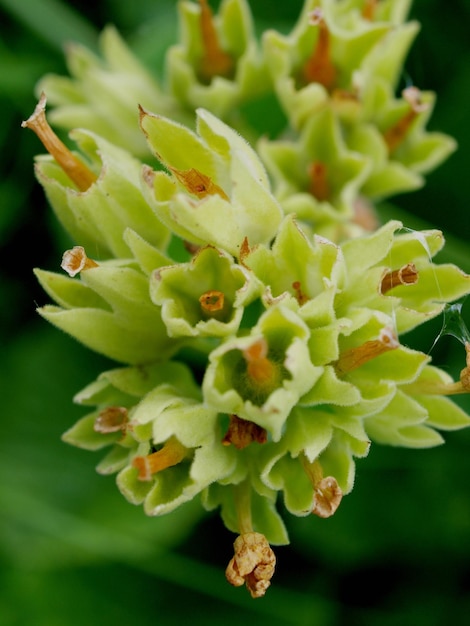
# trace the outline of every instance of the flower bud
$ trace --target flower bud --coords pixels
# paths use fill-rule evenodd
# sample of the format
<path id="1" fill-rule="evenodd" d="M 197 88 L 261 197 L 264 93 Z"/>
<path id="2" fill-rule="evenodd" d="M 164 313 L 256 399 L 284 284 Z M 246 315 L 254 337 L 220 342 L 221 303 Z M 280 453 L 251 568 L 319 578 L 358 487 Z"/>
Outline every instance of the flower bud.
<path id="1" fill-rule="evenodd" d="M 75 42 L 67 44 L 65 51 L 66 61 L 70 77 L 48 74 L 39 81 L 37 91 L 46 93 L 50 102 L 55 108 L 51 111 L 50 118 L 53 125 L 68 130 L 80 127 L 100 136 L 113 144 L 126 150 L 137 157 L 145 159 L 149 157 L 148 147 L 138 127 L 138 104 L 142 105 L 162 114 L 169 114 L 182 121 L 190 121 L 190 117 L 173 97 L 162 88 L 154 74 L 148 71 L 127 45 L 114 26 L 108 24 L 98 37 L 99 57 L 84 46 Z"/>
<path id="2" fill-rule="evenodd" d="M 245 237 L 253 245 L 270 241 L 275 234 L 282 217 L 281 208 L 270 192 L 268 177 L 257 155 L 241 137 L 207 111 L 197 110 L 197 135 L 188 129 L 170 120 L 141 110 L 141 126 L 155 154 L 169 170 L 175 174 L 176 180 L 162 172 L 154 172 L 145 167 L 143 178 L 147 198 L 163 223 L 184 240 L 200 245 L 211 245 L 224 250 L 238 258 Z"/>
<path id="3" fill-rule="evenodd" d="M 166 58 L 168 77 L 171 93 L 185 106 L 194 109 L 204 107 L 222 119 L 226 119 L 237 106 L 256 99 L 268 90 L 270 82 L 255 35 L 249 4 L 244 0 L 222 0 L 218 14 L 214 16 L 206 0 L 200 0 L 199 4 L 187 1 L 179 3 L 179 16 L 182 35 L 180 42 L 169 49 Z"/>

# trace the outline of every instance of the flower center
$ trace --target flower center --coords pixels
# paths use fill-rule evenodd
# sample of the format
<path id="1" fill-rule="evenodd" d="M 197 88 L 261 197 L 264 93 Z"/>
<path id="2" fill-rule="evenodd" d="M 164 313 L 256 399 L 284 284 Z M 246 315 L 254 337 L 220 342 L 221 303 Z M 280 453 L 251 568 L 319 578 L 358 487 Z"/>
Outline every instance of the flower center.
<path id="1" fill-rule="evenodd" d="M 234 364 L 232 384 L 242 398 L 250 400 L 254 404 L 258 406 L 262 406 L 269 396 L 273 391 L 281 386 L 282 379 L 289 374 L 286 369 L 282 364 L 281 359 L 274 358 L 270 355 L 267 341 L 264 337 L 257 340 L 247 348 L 241 350 L 242 357 Z"/>
<path id="2" fill-rule="evenodd" d="M 252 380 L 253 384 L 262 387 L 273 387 L 273 382 L 278 382 L 279 374 L 278 368 L 268 357 L 268 345 L 265 339 L 260 339 L 249 347 L 243 351 L 243 356 L 246 362 L 248 377 Z"/>

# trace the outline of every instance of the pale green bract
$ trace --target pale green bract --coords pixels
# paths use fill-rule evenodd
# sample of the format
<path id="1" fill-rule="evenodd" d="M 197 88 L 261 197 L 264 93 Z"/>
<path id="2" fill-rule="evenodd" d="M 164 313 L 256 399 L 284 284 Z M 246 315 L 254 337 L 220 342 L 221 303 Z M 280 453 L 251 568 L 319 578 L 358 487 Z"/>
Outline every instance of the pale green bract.
<path id="1" fill-rule="evenodd" d="M 97 468 L 101 474 L 117 474 L 117 487 L 132 504 L 142 504 L 147 515 L 161 515 L 198 496 L 206 509 L 219 508 L 227 528 L 256 543 L 261 534 L 272 544 L 288 543 L 288 535 L 276 506 L 279 492 L 288 511 L 297 516 L 334 514 L 342 495 L 354 488 L 355 459 L 367 456 L 371 442 L 420 448 L 442 444 L 440 431 L 468 427 L 470 418 L 446 396 L 469 391 L 468 361 L 460 383 L 430 364 L 430 356 L 409 347 L 401 337 L 470 292 L 470 277 L 453 265 L 432 262 L 445 242 L 440 230 L 411 231 L 396 219 L 380 226 L 373 210 L 373 200 L 422 185 L 423 177 L 455 148 L 452 138 L 425 130 L 434 95 L 415 91 L 394 97 L 405 54 L 418 30 L 416 23 L 405 23 L 410 2 L 307 1 L 297 24 L 288 36 L 269 30 L 258 43 L 245 0 L 224 0 L 213 22 L 206 3 L 180 2 L 182 38 L 167 54 L 168 91 L 148 75 L 112 28 L 101 39 L 105 63 L 77 46 L 68 52 L 72 79 L 48 76 L 40 84 L 55 106 L 52 120 L 73 130 L 79 162 L 94 182 L 82 189 L 55 153 L 37 158 L 36 174 L 59 221 L 80 246 L 65 254 L 62 266 L 71 276 L 36 269 L 38 279 L 55 304 L 38 309 L 43 317 L 90 348 L 121 364 L 102 374 L 74 398 L 92 411 L 66 432 L 63 440 L 91 451 L 112 446 Z M 240 106 L 267 94 L 276 98 L 287 119 L 284 137 L 260 137 L 250 128 L 250 144 L 239 132 L 248 126 Z M 245 581 L 252 596 L 260 597 L 269 585 L 274 557 L 264 549 L 258 560 L 270 574 L 242 574 L 231 562 L 226 575 L 235 586 Z M 211 52 L 230 69 L 207 78 L 207 54 L 202 78 L 201 64 L 208 27 L 217 43 Z M 103 105 L 114 101 L 103 121 Z"/>

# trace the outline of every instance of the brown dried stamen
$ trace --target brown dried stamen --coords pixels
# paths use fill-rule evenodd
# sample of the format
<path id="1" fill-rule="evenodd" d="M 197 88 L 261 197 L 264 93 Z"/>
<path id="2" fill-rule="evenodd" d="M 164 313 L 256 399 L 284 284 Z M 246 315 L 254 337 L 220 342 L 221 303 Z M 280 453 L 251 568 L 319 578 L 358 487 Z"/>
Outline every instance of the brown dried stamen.
<path id="1" fill-rule="evenodd" d="M 201 199 L 209 195 L 217 194 L 225 200 L 230 200 L 221 187 L 214 183 L 210 177 L 204 174 L 195 168 L 191 168 L 187 170 L 179 170 L 175 168 L 169 167 L 170 170 L 178 180 L 187 190 L 189 192 Z"/>
<path id="2" fill-rule="evenodd" d="M 228 582 L 234 586 L 241 586 L 245 584 L 252 597 L 257 598 L 263 596 L 271 583 L 271 579 L 274 573 L 276 561 L 275 555 L 266 539 L 262 534 L 254 532 L 248 532 L 238 536 L 234 543 L 234 556 L 230 561 L 226 570 L 226 577 Z"/>
<path id="3" fill-rule="evenodd" d="M 295 296 L 300 306 L 301 305 L 302 305 L 310 299 L 308 297 L 302 290 L 300 281 L 295 281 L 292 283 L 292 287 L 295 291 L 296 292 Z"/>
<path id="4" fill-rule="evenodd" d="M 120 431 L 125 432 L 128 422 L 128 411 L 125 407 L 111 406 L 101 411 L 97 417 L 94 424 L 94 431 L 105 434 Z"/>
<path id="5" fill-rule="evenodd" d="M 303 77 L 306 83 L 320 83 L 329 91 L 335 86 L 337 72 L 331 60 L 330 39 L 330 34 L 321 9 L 317 8 L 311 13 L 310 20 L 310 24 L 318 27 L 318 38 L 316 46 L 312 54 L 303 67 Z"/>
<path id="6" fill-rule="evenodd" d="M 46 149 L 80 191 L 84 192 L 96 181 L 97 177 L 84 163 L 71 152 L 52 130 L 47 121 L 45 113 L 46 101 L 46 95 L 43 93 L 32 115 L 27 120 L 22 122 L 22 127 L 30 128 L 36 134 L 43 144 Z"/>
<path id="7" fill-rule="evenodd" d="M 241 265 L 249 269 L 245 262 L 246 257 L 250 254 L 251 250 L 247 236 L 246 238 L 245 236 L 240 247 L 239 258 Z"/>
<path id="8" fill-rule="evenodd" d="M 407 393 L 419 395 L 454 395 L 470 393 L 470 342 L 465 343 L 466 357 L 466 366 L 461 370 L 459 381 L 450 383 L 437 383 L 433 381 L 417 381 L 407 386 Z"/>
<path id="9" fill-rule="evenodd" d="M 317 459 L 311 463 L 303 454 L 302 463 L 306 473 L 313 485 L 314 489 L 314 499 L 312 513 L 322 518 L 327 518 L 333 515 L 338 508 L 342 499 L 342 491 L 337 481 L 333 476 L 323 477 L 323 468 Z"/>
<path id="10" fill-rule="evenodd" d="M 420 113 L 428 109 L 429 105 L 421 101 L 421 91 L 415 87 L 409 87 L 402 91 L 403 98 L 409 103 L 410 107 L 408 111 L 394 125 L 384 132 L 383 136 L 388 148 L 389 153 L 393 153 L 402 143 L 405 139 L 413 123 Z"/>
<path id="11" fill-rule="evenodd" d="M 72 277 L 84 270 L 90 269 L 98 266 L 98 263 L 87 257 L 85 250 L 82 246 L 74 246 L 72 249 L 65 251 L 62 258 L 61 267 L 65 271 Z"/>
<path id="12" fill-rule="evenodd" d="M 197 254 L 197 253 L 201 248 L 201 246 L 197 244 L 184 240 L 183 245 L 185 249 L 189 254 L 193 256 Z"/>
<path id="13" fill-rule="evenodd" d="M 341 354 L 336 364 L 336 370 L 339 375 L 345 374 L 361 366 L 371 360 L 389 351 L 399 347 L 399 343 L 393 334 L 389 329 L 382 329 L 378 338 L 373 340 L 367 341 L 363 344 L 357 347 L 348 350 Z"/>
<path id="14" fill-rule="evenodd" d="M 399 269 L 387 272 L 382 279 L 380 287 L 380 293 L 384 294 L 386 293 L 395 287 L 401 285 L 411 285 L 417 283 L 419 276 L 416 266 L 412 263 L 408 263 L 400 268 Z"/>
<path id="15" fill-rule="evenodd" d="M 170 438 L 161 449 L 149 455 L 135 457 L 132 462 L 133 466 L 138 469 L 138 479 L 142 481 L 148 481 L 152 479 L 153 474 L 157 473 L 169 467 L 176 465 L 182 461 L 186 455 L 187 450 L 176 438 Z"/>
<path id="16" fill-rule="evenodd" d="M 230 422 L 227 432 L 222 440 L 223 446 L 233 445 L 240 450 L 246 447 L 253 441 L 263 445 L 267 440 L 267 431 L 263 428 L 253 422 L 240 418 L 236 415 L 232 414 L 230 417 Z"/>
<path id="17" fill-rule="evenodd" d="M 199 0 L 200 8 L 200 26 L 204 51 L 199 66 L 199 74 L 202 81 L 209 84 L 214 76 L 221 76 L 229 79 L 233 75 L 235 63 L 232 57 L 222 49 L 215 26 L 212 12 L 206 0 Z"/>
<path id="18" fill-rule="evenodd" d="M 327 167 L 323 162 L 315 161 L 308 166 L 308 173 L 310 180 L 309 192 L 320 202 L 327 201 L 330 196 L 330 191 L 327 176 Z"/>
<path id="19" fill-rule="evenodd" d="M 342 492 L 335 478 L 330 476 L 324 478 L 316 485 L 315 490 L 314 502 L 312 510 L 312 513 L 322 518 L 327 518 L 333 515 L 339 506 L 342 498 Z"/>
<path id="20" fill-rule="evenodd" d="M 364 5 L 362 11 L 362 17 L 367 20 L 372 21 L 374 20 L 378 4 L 378 0 L 365 0 Z"/>

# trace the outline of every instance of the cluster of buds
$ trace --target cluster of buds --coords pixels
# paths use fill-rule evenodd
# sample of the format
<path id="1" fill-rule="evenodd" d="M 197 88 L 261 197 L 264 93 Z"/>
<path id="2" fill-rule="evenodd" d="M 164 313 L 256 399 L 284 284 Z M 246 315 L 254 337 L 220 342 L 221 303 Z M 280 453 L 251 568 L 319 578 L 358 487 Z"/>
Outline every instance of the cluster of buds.
<path id="1" fill-rule="evenodd" d="M 205 0 L 182 0 L 178 4 L 180 41 L 165 52 L 165 76 L 152 78 L 110 26 L 103 32 L 100 42 L 103 60 L 77 45 L 68 47 L 67 59 L 72 78 L 49 75 L 39 82 L 38 90 L 48 94 L 52 122 L 69 130 L 81 125 L 144 159 L 151 157 L 137 123 L 137 106 L 191 126 L 195 108 L 207 109 L 255 144 L 272 180 L 274 194 L 285 213 L 294 213 L 306 229 L 338 242 L 377 227 L 374 202 L 423 186 L 424 176 L 455 150 L 456 143 L 450 136 L 425 130 L 435 101 L 434 94 L 412 85 L 400 86 L 404 60 L 420 28 L 416 21 L 406 21 L 412 0 L 306 0 L 296 25 L 288 36 L 269 28 L 257 38 L 248 0 L 223 0 L 216 15 Z M 280 112 L 276 128 L 263 127 L 265 117 L 252 113 L 263 104 Z"/>
<path id="2" fill-rule="evenodd" d="M 398 101 L 391 96 L 399 67 L 417 26 L 403 24 L 408 2 L 307 1 L 298 24 L 289 37 L 269 30 L 258 46 L 244 0 L 223 0 L 217 21 L 206 3 L 181 2 L 182 42 L 168 52 L 169 91 L 163 100 L 155 87 L 155 111 L 136 101 L 137 127 L 150 158 L 141 163 L 142 145 L 122 135 L 118 147 L 109 124 L 102 127 L 88 87 L 97 70 L 90 55 L 75 85 L 91 124 L 71 134 L 80 152 L 72 152 L 56 137 L 45 117 L 45 95 L 24 125 L 35 131 L 50 154 L 37 159 L 36 173 L 57 216 L 79 245 L 63 254 L 61 274 L 36 269 L 38 279 L 56 304 L 39 308 L 39 313 L 57 327 L 120 364 L 80 391 L 74 400 L 92 410 L 64 434 L 65 441 L 89 450 L 111 447 L 96 469 L 103 474 L 117 473 L 117 486 L 131 503 L 142 504 L 147 515 L 163 515 L 197 496 L 208 510 L 218 508 L 227 527 L 238 535 L 226 576 L 234 586 L 245 584 L 253 597 L 261 597 L 269 586 L 276 562 L 270 544 L 286 544 L 289 536 L 275 505 L 281 492 L 287 511 L 298 516 L 331 517 L 354 485 L 355 459 L 367 455 L 371 442 L 420 448 L 442 443 L 439 431 L 469 426 L 470 419 L 448 396 L 469 391 L 470 344 L 459 382 L 431 364 L 429 356 L 402 343 L 402 335 L 441 313 L 446 305 L 470 293 L 470 277 L 453 265 L 432 262 L 445 242 L 440 231 L 409 231 L 397 220 L 367 228 L 357 222 L 357 202 L 416 186 L 418 175 L 448 153 L 452 140 L 423 131 L 431 99 L 411 88 Z M 227 121 L 243 103 L 271 90 L 276 94 L 297 137 L 260 141 L 258 152 Z M 110 68 L 99 70 L 130 99 L 126 76 L 134 66 L 113 30 L 104 35 Z M 53 88 L 57 79 L 49 76 L 41 84 L 56 97 L 56 120 L 70 125 L 74 117 Z M 173 98 L 179 103 L 174 115 L 196 108 L 194 127 L 161 113 Z M 135 72 L 135 99 L 140 97 L 144 73 Z M 112 118 L 118 129 L 127 124 L 124 109 Z"/>

